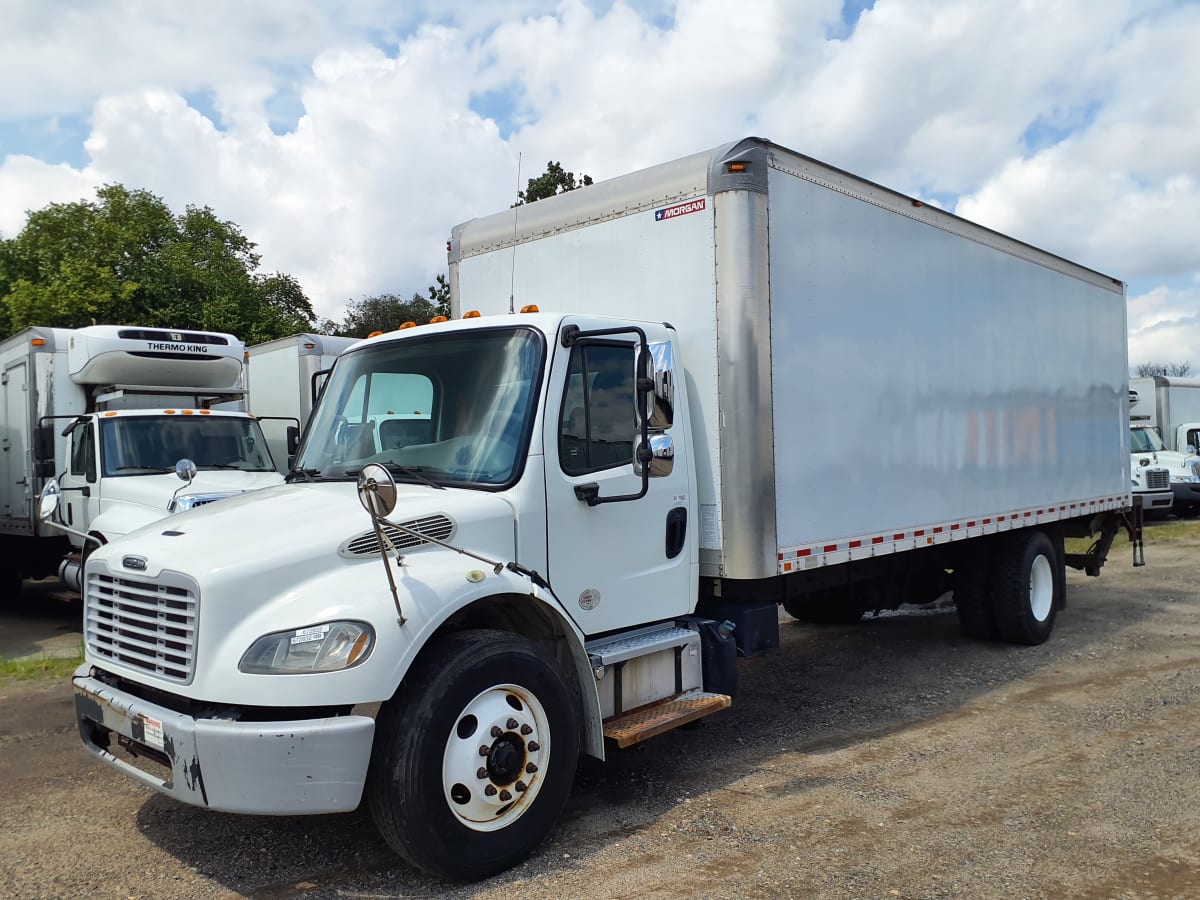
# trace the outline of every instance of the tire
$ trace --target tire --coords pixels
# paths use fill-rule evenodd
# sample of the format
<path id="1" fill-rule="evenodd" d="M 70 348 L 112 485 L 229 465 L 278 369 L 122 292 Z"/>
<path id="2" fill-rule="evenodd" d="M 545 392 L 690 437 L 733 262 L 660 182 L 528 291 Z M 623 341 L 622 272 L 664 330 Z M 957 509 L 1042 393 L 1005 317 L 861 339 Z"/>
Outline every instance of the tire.
<path id="1" fill-rule="evenodd" d="M 977 548 L 974 552 L 966 553 L 958 560 L 954 574 L 954 599 L 961 632 L 966 637 L 978 640 L 993 641 L 1000 637 L 991 597 L 990 584 L 991 567 L 989 553 Z"/>
<path id="2" fill-rule="evenodd" d="M 846 604 L 845 598 L 821 600 L 808 597 L 792 597 L 781 601 L 785 611 L 796 620 L 806 623 L 828 625 L 847 625 L 859 623 L 865 611 L 858 606 Z"/>
<path id="3" fill-rule="evenodd" d="M 578 760 L 580 729 L 571 687 L 556 660 L 529 640 L 504 631 L 472 630 L 448 634 L 429 646 L 406 678 L 399 693 L 380 710 L 365 791 L 368 806 L 381 836 L 396 852 L 421 869 L 450 881 L 476 881 L 514 866 L 535 850 L 560 816 L 570 793 Z"/>
<path id="4" fill-rule="evenodd" d="M 1063 604 L 1065 584 L 1062 555 L 1056 548 L 1055 543 L 1044 531 L 1029 529 L 1011 534 L 1003 545 L 996 567 L 991 600 L 999 636 L 1007 642 L 1028 645 L 1041 644 L 1050 636 L 1058 610 Z"/>

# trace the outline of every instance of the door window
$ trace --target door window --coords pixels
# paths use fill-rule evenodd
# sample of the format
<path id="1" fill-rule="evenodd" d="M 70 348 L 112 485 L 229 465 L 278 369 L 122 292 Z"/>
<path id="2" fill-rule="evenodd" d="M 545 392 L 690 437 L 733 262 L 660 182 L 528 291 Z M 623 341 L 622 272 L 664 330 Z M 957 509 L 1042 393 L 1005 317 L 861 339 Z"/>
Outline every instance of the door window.
<path id="1" fill-rule="evenodd" d="M 573 349 L 568 371 L 568 380 L 559 423 L 559 453 L 562 469 L 567 475 L 578 475 L 632 463 L 634 441 L 637 430 L 635 414 L 634 347 L 630 344 L 580 344 Z"/>
<path id="2" fill-rule="evenodd" d="M 72 436 L 72 444 L 70 468 L 71 474 L 85 477 L 87 482 L 92 483 L 96 482 L 96 467 L 95 438 L 93 429 L 86 425 L 74 429 Z"/>

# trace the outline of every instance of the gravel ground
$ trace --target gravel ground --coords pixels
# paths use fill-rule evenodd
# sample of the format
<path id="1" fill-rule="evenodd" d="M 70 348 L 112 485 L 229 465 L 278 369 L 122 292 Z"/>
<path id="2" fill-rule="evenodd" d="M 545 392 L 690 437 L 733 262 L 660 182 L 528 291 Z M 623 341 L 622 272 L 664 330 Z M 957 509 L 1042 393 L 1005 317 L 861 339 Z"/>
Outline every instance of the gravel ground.
<path id="1" fill-rule="evenodd" d="M 74 730 L 68 683 L 12 681 L 0 687 L 0 849 L 4 896 L 347 898 L 438 896 L 515 897 L 623 897 L 986 898 L 1009 897 L 1183 898 L 1200 896 L 1200 580 L 1196 574 L 1200 537 L 1149 545 L 1146 569 L 1133 569 L 1122 545 L 1099 580 L 1070 574 L 1070 604 L 1046 646 L 1021 648 L 965 641 L 952 613 L 872 619 L 857 626 L 820 628 L 786 622 L 779 652 L 740 663 L 741 691 L 731 710 L 598 762 L 584 760 L 565 818 L 536 856 L 510 872 L 469 888 L 432 881 L 392 857 L 363 813 L 287 820 L 229 816 L 184 807 L 136 786 L 84 755 Z"/>

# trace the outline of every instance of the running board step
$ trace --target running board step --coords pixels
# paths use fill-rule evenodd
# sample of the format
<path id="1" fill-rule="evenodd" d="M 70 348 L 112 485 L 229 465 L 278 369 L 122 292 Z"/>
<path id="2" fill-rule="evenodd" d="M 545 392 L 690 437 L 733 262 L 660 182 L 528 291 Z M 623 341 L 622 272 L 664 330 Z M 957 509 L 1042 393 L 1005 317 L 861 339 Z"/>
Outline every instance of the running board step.
<path id="1" fill-rule="evenodd" d="M 638 709 L 604 721 L 604 737 L 614 740 L 619 747 L 624 748 L 640 742 L 729 707 L 732 699 L 727 695 L 694 691 L 690 691 L 667 700 Z"/>

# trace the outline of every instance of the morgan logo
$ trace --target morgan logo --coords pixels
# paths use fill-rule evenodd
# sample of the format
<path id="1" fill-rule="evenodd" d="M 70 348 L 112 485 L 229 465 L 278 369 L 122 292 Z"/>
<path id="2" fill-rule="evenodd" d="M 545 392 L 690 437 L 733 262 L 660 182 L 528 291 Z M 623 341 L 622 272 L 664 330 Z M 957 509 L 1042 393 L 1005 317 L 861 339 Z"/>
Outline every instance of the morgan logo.
<path id="1" fill-rule="evenodd" d="M 147 559 L 136 556 L 125 556 L 122 560 L 122 565 L 127 569 L 139 571 L 145 571 L 147 567 Z"/>
<path id="2" fill-rule="evenodd" d="M 656 210 L 655 215 L 655 221 L 663 221 L 675 218 L 684 215 L 701 211 L 706 208 L 706 198 L 699 199 Z"/>

